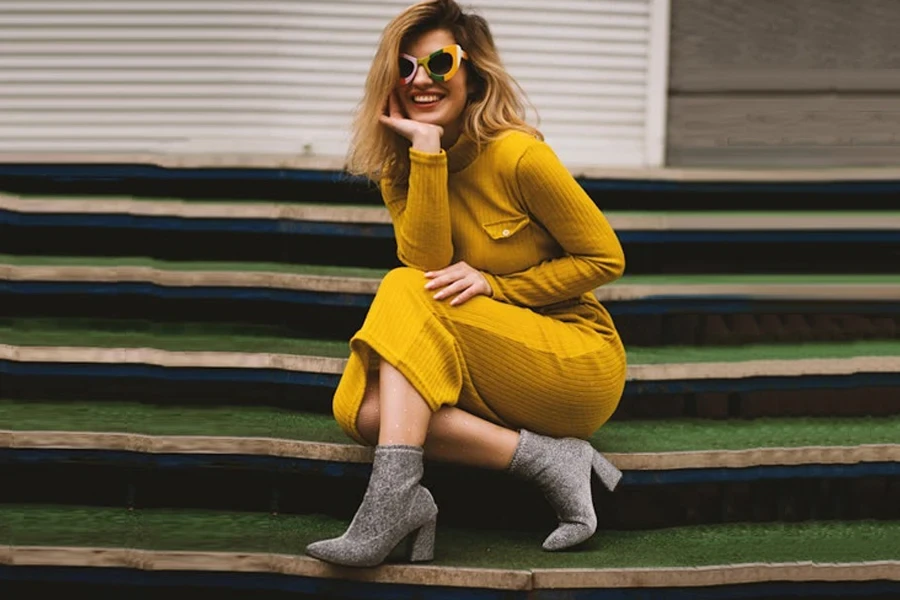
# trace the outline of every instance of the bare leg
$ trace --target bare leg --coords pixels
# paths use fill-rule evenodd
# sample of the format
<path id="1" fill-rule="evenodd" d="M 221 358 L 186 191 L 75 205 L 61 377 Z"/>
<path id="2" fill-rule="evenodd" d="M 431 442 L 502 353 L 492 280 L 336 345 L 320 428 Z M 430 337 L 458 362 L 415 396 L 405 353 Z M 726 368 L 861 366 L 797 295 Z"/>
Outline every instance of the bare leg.
<path id="1" fill-rule="evenodd" d="M 430 408 L 403 375 L 386 361 L 381 361 L 379 372 L 381 382 L 370 376 L 369 386 L 357 419 L 358 428 L 363 437 L 372 444 L 401 443 L 421 445 L 421 442 L 405 441 L 394 441 L 398 439 L 423 439 L 426 458 L 434 460 L 490 469 L 501 470 L 509 466 L 519 441 L 519 433 L 492 423 L 455 407 L 444 407 L 432 415 Z M 405 402 L 412 407 L 424 406 L 427 413 L 423 417 L 414 409 L 404 413 Z M 392 378 L 389 386 L 383 385 L 385 372 Z M 395 435 L 383 436 L 386 426 Z M 386 403 L 380 399 L 394 396 Z M 412 415 L 420 421 L 414 421 L 407 415 Z M 413 437 L 420 432 L 421 437 Z"/>
<path id="2" fill-rule="evenodd" d="M 407 445 L 423 447 L 432 415 L 431 409 L 422 397 L 402 374 L 387 361 L 381 360 L 379 367 L 379 387 L 380 411 L 378 441 L 379 445 Z"/>

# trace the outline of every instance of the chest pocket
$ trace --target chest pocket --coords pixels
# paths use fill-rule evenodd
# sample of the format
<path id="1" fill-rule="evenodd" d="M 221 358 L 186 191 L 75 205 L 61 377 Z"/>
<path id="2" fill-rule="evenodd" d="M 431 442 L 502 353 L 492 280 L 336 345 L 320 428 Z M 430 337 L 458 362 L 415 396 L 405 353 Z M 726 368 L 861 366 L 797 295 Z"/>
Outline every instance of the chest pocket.
<path id="1" fill-rule="evenodd" d="M 494 240 L 501 240 L 509 238 L 526 227 L 530 222 L 530 218 L 526 215 L 481 224 L 483 228 L 490 238 Z"/>

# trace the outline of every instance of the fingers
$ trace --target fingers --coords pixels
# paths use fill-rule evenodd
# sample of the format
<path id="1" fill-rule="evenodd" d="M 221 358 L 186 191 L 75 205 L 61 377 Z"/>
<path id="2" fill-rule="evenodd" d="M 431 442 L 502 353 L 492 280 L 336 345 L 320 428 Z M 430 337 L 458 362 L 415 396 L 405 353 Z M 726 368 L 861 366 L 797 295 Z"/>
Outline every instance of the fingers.
<path id="1" fill-rule="evenodd" d="M 447 285 L 459 279 L 464 276 L 470 267 L 463 260 L 440 270 L 427 272 L 424 275 L 431 280 L 424 286 L 428 289 L 436 289 Z"/>
<path id="2" fill-rule="evenodd" d="M 458 306 L 464 303 L 474 297 L 483 293 L 477 289 L 477 285 L 473 284 L 453 299 L 450 303 L 451 306 Z"/>
<path id="3" fill-rule="evenodd" d="M 465 276 L 444 287 L 432 296 L 437 300 L 441 300 L 458 293 L 472 286 L 474 282 L 473 278 L 470 276 Z"/>
<path id="4" fill-rule="evenodd" d="M 386 115 L 379 115 L 379 122 L 393 130 L 397 132 L 397 128 L 394 119 Z"/>
<path id="5" fill-rule="evenodd" d="M 390 94 L 388 100 L 389 116 L 399 119 L 405 118 L 400 106 L 399 100 L 397 97 L 397 91 L 393 90 Z"/>
<path id="6" fill-rule="evenodd" d="M 392 90 L 386 99 L 382 115 L 379 115 L 379 121 L 390 128 L 399 133 L 395 119 L 400 118 L 398 107 L 398 102 L 396 98 L 396 90 Z"/>
<path id="7" fill-rule="evenodd" d="M 451 306 L 457 306 L 462 304 L 477 295 L 489 295 L 489 288 L 481 273 L 464 262 L 460 262 L 438 271 L 425 273 L 425 276 L 431 279 L 425 286 L 427 290 L 443 288 L 432 296 L 435 300 L 441 300 L 457 294 L 450 302 Z"/>

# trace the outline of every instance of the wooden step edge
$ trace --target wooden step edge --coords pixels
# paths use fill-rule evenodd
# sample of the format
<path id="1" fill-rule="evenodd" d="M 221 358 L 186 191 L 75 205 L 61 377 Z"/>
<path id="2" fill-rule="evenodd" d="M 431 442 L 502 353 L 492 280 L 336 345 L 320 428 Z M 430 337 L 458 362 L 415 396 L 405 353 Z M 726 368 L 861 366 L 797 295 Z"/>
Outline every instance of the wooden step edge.
<path id="1" fill-rule="evenodd" d="M 23 197 L 5 193 L 0 195 L 0 210 L 31 214 L 117 214 L 133 216 L 224 219 L 279 219 L 353 225 L 391 225 L 390 215 L 385 207 L 370 207 L 267 203 L 261 202 L 206 202 L 167 200 L 135 200 L 127 198 L 103 198 L 56 199 L 47 197 Z M 623 213 L 608 211 L 606 215 L 613 228 L 620 231 L 809 231 L 900 230 L 900 213 L 874 213 L 825 214 L 812 212 L 808 214 L 748 213 L 735 214 L 695 213 L 689 214 L 667 213 L 649 211 L 645 214 Z"/>
<path id="2" fill-rule="evenodd" d="M 347 359 L 321 356 L 268 353 L 206 351 L 174 351 L 151 348 L 118 347 L 112 348 L 69 346 L 22 346 L 0 343 L 0 360 L 26 363 L 139 364 L 178 368 L 192 368 L 276 369 L 301 372 L 342 375 Z M 769 377 L 841 376 L 863 373 L 900 373 L 900 356 L 855 356 L 844 358 L 824 358 L 651 364 L 632 364 L 628 366 L 627 381 L 672 381 Z"/>
<path id="3" fill-rule="evenodd" d="M 523 570 L 488 569 L 388 564 L 373 568 L 354 568 L 335 566 L 309 557 L 282 554 L 144 550 L 128 548 L 9 546 L 0 548 L 0 564 L 19 566 L 50 566 L 127 568 L 154 571 L 206 571 L 268 573 L 319 578 L 335 578 L 374 583 L 391 583 L 424 586 L 472 587 L 508 590 L 531 590 L 531 572 Z"/>
<path id="4" fill-rule="evenodd" d="M 176 287 L 189 287 L 204 286 L 250 288 L 255 287 L 318 292 L 374 295 L 380 283 L 380 278 L 319 275 L 279 272 L 229 271 L 201 271 L 169 270 L 152 267 L 128 266 L 20 266 L 0 264 L 0 279 L 6 281 L 121 283 L 141 282 Z"/>
<path id="5" fill-rule="evenodd" d="M 50 449 L 120 451 L 160 454 L 213 454 L 263 456 L 347 463 L 371 463 L 374 449 L 353 444 L 318 442 L 267 437 L 205 436 L 197 435 L 155 435 L 112 432 L 34 431 L 0 430 L 0 447 L 12 449 Z M 691 469 L 733 469 L 774 466 L 831 465 L 850 465 L 864 463 L 900 463 L 900 443 L 892 444 L 868 444 L 852 446 L 815 446 L 754 448 L 738 450 L 706 450 L 622 453 L 610 452 L 605 455 L 622 471 L 661 471 Z"/>
<path id="6" fill-rule="evenodd" d="M 187 571 L 265 573 L 329 579 L 345 579 L 358 582 L 507 590 L 619 588 L 702 587 L 771 582 L 839 582 L 900 581 L 900 560 L 832 563 L 797 562 L 728 564 L 686 567 L 584 569 L 490 569 L 420 565 L 389 564 L 371 568 L 352 568 L 335 566 L 304 556 L 246 552 L 242 553 L 197 551 L 147 550 L 127 548 L 53 546 L 0 546 L 0 564 L 27 567 L 39 566 L 138 569 L 150 571 Z"/>
<path id="7" fill-rule="evenodd" d="M 172 351 L 153 348 L 117 348 L 50 346 L 19 346 L 0 343 L 0 359 L 18 362 L 70 363 L 93 364 L 144 364 L 164 367 L 185 368 L 228 368 L 251 369 L 276 369 L 327 374 L 341 374 L 348 359 L 319 356 L 266 353 L 202 351 Z"/>
<path id="8" fill-rule="evenodd" d="M 890 356 L 856 356 L 844 358 L 811 358 L 708 362 L 687 363 L 633 364 L 628 366 L 627 379 L 631 381 L 671 381 L 725 379 L 731 380 L 761 377 L 845 376 L 863 373 L 883 373 L 890 374 L 900 372 L 900 357 Z"/>
<path id="9" fill-rule="evenodd" d="M 0 264 L 0 280 L 23 282 L 148 283 L 174 287 L 210 287 L 265 288 L 340 294 L 374 295 L 380 283 L 380 278 L 259 271 L 202 271 L 169 270 L 152 267 L 130 266 L 25 266 Z M 731 298 L 767 300 L 882 301 L 900 301 L 900 283 L 759 283 L 745 284 L 733 283 L 713 284 L 709 283 L 687 284 L 630 284 L 624 281 L 598 288 L 594 295 L 601 301 L 624 301 L 657 298 L 671 299 L 676 298 Z"/>
<path id="10" fill-rule="evenodd" d="M 103 197 L 68 199 L 45 197 L 22 197 L 14 194 L 0 193 L 0 209 L 29 214 L 120 214 L 132 216 L 233 219 L 277 219 L 365 225 L 379 224 L 390 225 L 392 219 L 384 206 L 369 207 L 261 202 L 221 202 L 166 200 L 138 200 L 126 197 Z"/>
<path id="11" fill-rule="evenodd" d="M 855 563 L 821 563 L 807 562 L 785 563 L 753 563 L 671 568 L 590 569 L 536 569 L 532 571 L 534 589 L 568 588 L 572 589 L 597 588 L 700 587 L 747 584 L 769 582 L 833 582 L 900 581 L 900 561 L 886 560 Z"/>
<path id="12" fill-rule="evenodd" d="M 306 155 L 302 153 L 256 152 L 145 152 L 113 153 L 97 151 L 93 152 L 56 152 L 38 151 L 16 152 L 0 152 L 0 162 L 17 165 L 105 166 L 118 165 L 129 167 L 136 165 L 174 169 L 271 169 L 275 171 L 286 169 L 315 172 L 336 179 L 346 176 L 346 160 L 343 156 L 329 155 Z M 748 168 L 649 166 L 603 166 L 572 164 L 567 167 L 574 177 L 592 180 L 611 180 L 711 183 L 786 183 L 879 182 L 892 183 L 900 180 L 900 168 L 889 166 L 842 166 L 825 168 L 793 167 L 752 167 Z"/>

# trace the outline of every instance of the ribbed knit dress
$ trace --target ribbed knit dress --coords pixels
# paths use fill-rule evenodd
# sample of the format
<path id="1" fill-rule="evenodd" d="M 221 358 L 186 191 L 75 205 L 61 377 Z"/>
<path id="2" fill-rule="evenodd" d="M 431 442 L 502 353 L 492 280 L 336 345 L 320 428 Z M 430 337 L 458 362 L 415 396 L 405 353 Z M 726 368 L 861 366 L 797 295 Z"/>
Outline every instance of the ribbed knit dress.
<path id="1" fill-rule="evenodd" d="M 361 329 L 350 340 L 351 353 L 333 400 L 334 417 L 349 436 L 365 444 L 355 424 L 369 377 L 376 376 L 379 356 L 402 372 L 433 410 L 453 405 L 503 426 L 554 436 L 588 437 L 608 420 L 617 407 L 625 383 L 626 355 L 611 317 L 592 292 L 622 275 L 625 259 L 618 239 L 605 217 L 547 144 L 523 132 L 510 132 L 480 148 L 465 134 L 449 150 L 434 154 L 410 150 L 410 176 L 404 187 L 382 179 L 382 194 L 393 221 L 399 259 L 405 266 L 390 271 L 383 279 Z M 462 260 L 485 274 L 494 296 L 479 295 L 458 306 L 450 306 L 451 297 L 436 301 L 423 272 L 440 269 Z"/>

